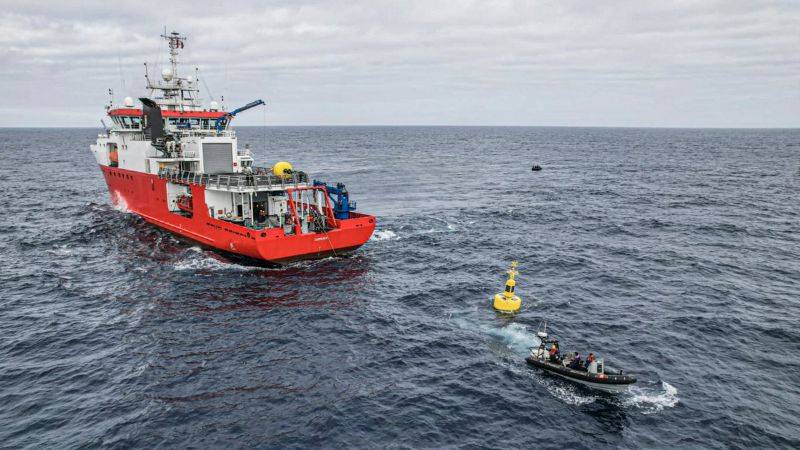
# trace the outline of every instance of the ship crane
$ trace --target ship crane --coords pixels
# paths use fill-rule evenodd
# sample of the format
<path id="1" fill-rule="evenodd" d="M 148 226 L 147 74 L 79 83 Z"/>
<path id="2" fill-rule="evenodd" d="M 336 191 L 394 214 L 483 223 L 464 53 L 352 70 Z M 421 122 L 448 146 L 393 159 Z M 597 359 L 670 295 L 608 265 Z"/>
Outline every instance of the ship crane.
<path id="1" fill-rule="evenodd" d="M 356 209 L 356 202 L 349 199 L 349 194 L 344 183 L 337 183 L 335 186 L 329 185 L 322 181 L 314 180 L 312 184 L 316 187 L 324 187 L 333 203 L 334 209 L 334 214 L 337 219 L 346 219 L 350 218 L 350 211 Z"/>
<path id="2" fill-rule="evenodd" d="M 221 133 L 229 121 L 233 119 L 237 114 L 255 107 L 260 105 L 264 105 L 265 103 L 263 100 L 259 99 L 241 107 L 236 109 L 232 111 L 228 112 L 216 119 L 215 123 L 216 131 L 217 133 Z"/>

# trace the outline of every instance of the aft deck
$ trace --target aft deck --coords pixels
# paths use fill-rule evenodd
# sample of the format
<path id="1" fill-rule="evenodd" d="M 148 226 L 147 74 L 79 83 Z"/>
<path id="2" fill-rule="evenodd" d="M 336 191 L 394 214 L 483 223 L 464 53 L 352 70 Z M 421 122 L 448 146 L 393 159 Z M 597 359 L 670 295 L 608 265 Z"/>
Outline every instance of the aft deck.
<path id="1" fill-rule="evenodd" d="M 297 171 L 285 176 L 277 176 L 269 172 L 269 168 L 255 168 L 254 173 L 241 173 L 209 174 L 169 169 L 159 170 L 158 177 L 174 183 L 189 185 L 193 184 L 203 186 L 210 190 L 234 192 L 278 191 L 290 188 L 299 188 L 308 186 L 308 176 L 305 172 Z"/>

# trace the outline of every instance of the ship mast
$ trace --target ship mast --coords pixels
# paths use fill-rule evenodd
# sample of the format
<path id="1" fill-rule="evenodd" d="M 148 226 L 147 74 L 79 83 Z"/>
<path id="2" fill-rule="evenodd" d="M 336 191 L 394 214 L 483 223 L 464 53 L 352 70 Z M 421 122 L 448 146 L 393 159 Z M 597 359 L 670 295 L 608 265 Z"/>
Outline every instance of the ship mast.
<path id="1" fill-rule="evenodd" d="M 171 69 L 174 77 L 178 79 L 177 64 L 178 49 L 184 47 L 184 42 L 187 37 L 179 35 L 179 33 L 173 31 L 169 34 L 166 34 L 166 28 L 165 33 L 160 36 L 166 39 L 169 43 L 170 52 L 170 57 Z"/>
<path id="2" fill-rule="evenodd" d="M 146 72 L 147 88 L 151 91 L 151 95 L 158 91 L 162 96 L 155 96 L 154 100 L 164 109 L 181 111 L 202 109 L 198 96 L 197 80 L 190 77 L 181 77 L 178 73 L 178 56 L 179 50 L 184 48 L 186 37 L 176 32 L 167 33 L 165 28 L 164 34 L 160 36 L 168 41 L 170 68 L 162 70 L 162 80 L 154 81 L 149 78 L 146 65 Z"/>

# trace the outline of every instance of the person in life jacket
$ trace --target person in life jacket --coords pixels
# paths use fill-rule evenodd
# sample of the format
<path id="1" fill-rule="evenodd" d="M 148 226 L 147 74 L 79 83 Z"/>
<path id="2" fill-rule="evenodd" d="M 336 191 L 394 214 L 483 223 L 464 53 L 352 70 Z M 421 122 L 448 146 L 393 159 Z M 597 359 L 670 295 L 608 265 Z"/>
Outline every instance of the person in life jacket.
<path id="1" fill-rule="evenodd" d="M 582 370 L 583 366 L 583 362 L 582 362 L 580 354 L 576 352 L 574 357 L 570 363 L 569 362 L 569 367 L 575 370 Z"/>
<path id="2" fill-rule="evenodd" d="M 556 344 L 552 344 L 550 349 L 549 352 L 549 358 L 550 362 L 556 363 L 558 359 L 558 350 Z"/>

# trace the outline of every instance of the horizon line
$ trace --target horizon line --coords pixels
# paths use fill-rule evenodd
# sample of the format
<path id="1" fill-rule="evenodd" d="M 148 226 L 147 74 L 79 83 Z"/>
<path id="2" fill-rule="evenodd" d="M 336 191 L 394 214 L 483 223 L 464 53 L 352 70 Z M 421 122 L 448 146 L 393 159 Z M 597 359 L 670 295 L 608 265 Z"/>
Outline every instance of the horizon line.
<path id="1" fill-rule="evenodd" d="M 764 126 L 760 127 L 744 126 L 663 126 L 656 125 L 642 126 L 612 125 L 608 126 L 604 125 L 470 125 L 448 124 L 321 124 L 308 124 L 302 125 L 295 124 L 291 125 L 239 125 L 235 128 L 326 128 L 344 128 L 348 127 L 355 128 L 421 128 L 587 128 L 610 129 L 671 129 L 694 130 L 800 130 L 800 126 Z M 49 125 L 35 126 L 4 126 L 0 125 L 0 129 L 103 129 L 98 126 L 53 126 Z"/>

